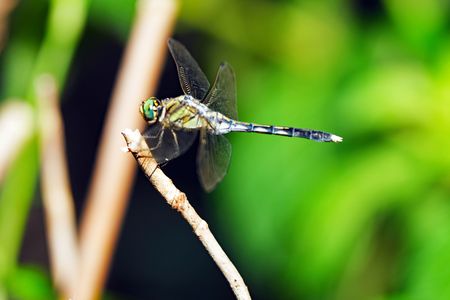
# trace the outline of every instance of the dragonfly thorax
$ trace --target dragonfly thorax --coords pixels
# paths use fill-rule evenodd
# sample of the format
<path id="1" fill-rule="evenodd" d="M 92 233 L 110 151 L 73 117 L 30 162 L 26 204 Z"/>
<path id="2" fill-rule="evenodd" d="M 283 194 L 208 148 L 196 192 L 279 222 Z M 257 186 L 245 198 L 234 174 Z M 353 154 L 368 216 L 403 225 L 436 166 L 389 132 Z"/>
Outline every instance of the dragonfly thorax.
<path id="1" fill-rule="evenodd" d="M 190 131 L 203 129 L 210 134 L 218 135 L 230 132 L 230 124 L 231 120 L 219 112 L 212 110 L 203 103 L 189 95 L 184 95 L 174 98 L 170 98 L 162 100 L 162 106 L 165 108 L 164 113 L 164 117 L 160 118 L 162 122 L 163 126 L 181 130 L 186 130 Z"/>
<path id="2" fill-rule="evenodd" d="M 183 95 L 176 98 L 184 105 L 193 107 L 198 113 L 199 114 L 203 116 L 210 110 L 208 107 L 199 100 L 189 95 Z"/>
<path id="3" fill-rule="evenodd" d="M 193 97 L 186 95 L 176 97 L 163 99 L 161 102 L 163 109 L 159 119 L 164 127 L 185 130 L 193 130 L 200 129 L 204 124 L 203 120 L 206 113 L 209 109 Z"/>

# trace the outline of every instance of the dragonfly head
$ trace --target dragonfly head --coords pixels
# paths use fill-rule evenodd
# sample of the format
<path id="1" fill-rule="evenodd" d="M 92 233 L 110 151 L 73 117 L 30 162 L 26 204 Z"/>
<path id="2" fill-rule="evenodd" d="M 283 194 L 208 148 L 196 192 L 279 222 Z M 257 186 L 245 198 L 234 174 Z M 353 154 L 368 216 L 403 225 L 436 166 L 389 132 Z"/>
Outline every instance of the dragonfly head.
<path id="1" fill-rule="evenodd" d="M 154 97 L 152 97 L 148 99 L 143 101 L 140 107 L 140 112 L 144 119 L 148 124 L 152 124 L 156 122 L 158 119 L 158 117 L 162 108 L 161 102 L 157 99 Z"/>

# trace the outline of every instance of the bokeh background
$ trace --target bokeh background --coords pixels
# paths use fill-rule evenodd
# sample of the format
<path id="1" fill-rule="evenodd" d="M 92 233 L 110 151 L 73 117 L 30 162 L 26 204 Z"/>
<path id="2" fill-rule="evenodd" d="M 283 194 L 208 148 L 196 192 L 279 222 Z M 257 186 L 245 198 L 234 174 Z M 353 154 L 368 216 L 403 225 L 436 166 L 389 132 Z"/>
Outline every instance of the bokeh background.
<path id="1" fill-rule="evenodd" d="M 272 0 L 191 0 L 181 2 L 174 37 L 184 43 L 212 81 L 220 61 L 227 60 L 236 71 L 239 116 L 242 121 L 312 128 L 332 132 L 344 137 L 343 144 L 323 144 L 274 136 L 238 133 L 229 135 L 234 150 L 228 175 L 213 194 L 204 194 L 198 182 L 195 169 L 196 147 L 163 168 L 177 186 L 187 194 L 192 204 L 208 222 L 213 232 L 241 273 L 254 299 L 450 299 L 450 45 L 449 2 L 436 0 L 342 0 L 338 1 Z M 0 56 L 0 105 L 10 98 L 27 99 L 36 61 L 68 67 L 58 75 L 63 85 L 61 104 L 65 128 L 67 152 L 72 188 L 79 218 L 83 207 L 111 91 L 136 10 L 136 1 L 91 0 L 86 9 L 87 20 L 78 40 L 66 46 L 71 56 L 39 60 L 38 54 L 46 28 L 49 5 L 64 0 L 38 1 L 22 0 L 2 20 L 5 28 Z M 104 299 L 233 299 L 228 284 L 184 221 L 167 206 L 139 171 L 105 289 Z M 30 150 L 16 159 L 1 183 L 0 200 L 0 237 L 14 235 L 20 246 L 11 250 L 6 239 L 0 241 L 0 277 L 3 294 L 14 299 L 56 299 L 51 283 L 37 167 L 29 157 L 37 154 L 34 142 L 24 145 Z M 156 97 L 167 97 L 181 94 L 173 61 L 167 57 Z M 16 252 L 17 263 L 9 269 L 4 253 Z M 23 228 L 10 226 L 14 220 L 25 220 Z M 141 99 L 129 99 L 136 103 L 136 114 Z"/>

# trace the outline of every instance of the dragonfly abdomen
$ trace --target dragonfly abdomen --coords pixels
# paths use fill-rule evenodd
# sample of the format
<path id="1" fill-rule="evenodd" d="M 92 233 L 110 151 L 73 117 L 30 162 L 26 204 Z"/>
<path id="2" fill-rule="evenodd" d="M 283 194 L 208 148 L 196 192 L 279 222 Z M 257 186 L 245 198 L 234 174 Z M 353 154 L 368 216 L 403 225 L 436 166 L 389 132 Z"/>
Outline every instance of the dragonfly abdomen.
<path id="1" fill-rule="evenodd" d="M 320 142 L 341 142 L 342 138 L 333 134 L 321 131 L 314 130 L 289 127 L 256 124 L 244 122 L 233 121 L 230 125 L 230 131 L 243 132 L 253 132 L 257 133 L 278 135 L 292 137 L 296 137 L 303 138 Z"/>

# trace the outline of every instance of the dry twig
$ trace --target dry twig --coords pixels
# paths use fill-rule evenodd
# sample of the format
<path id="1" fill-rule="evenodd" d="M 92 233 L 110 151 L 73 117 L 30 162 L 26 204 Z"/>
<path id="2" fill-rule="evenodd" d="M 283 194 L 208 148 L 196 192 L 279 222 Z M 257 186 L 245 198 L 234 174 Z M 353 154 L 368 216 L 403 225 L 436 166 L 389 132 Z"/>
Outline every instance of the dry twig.
<path id="1" fill-rule="evenodd" d="M 78 258 L 74 203 L 69 182 L 65 152 L 63 123 L 59 110 L 56 83 L 52 75 L 43 75 L 36 81 L 36 86 L 38 98 L 38 122 L 40 131 L 41 177 L 41 184 L 47 229 L 47 235 L 53 281 L 61 296 L 66 299 L 73 296 L 78 263 Z"/>
<path id="2" fill-rule="evenodd" d="M 122 132 L 127 144 L 128 149 L 133 155 L 141 168 L 149 180 L 172 208 L 178 211 L 189 224 L 208 252 L 220 269 L 228 281 L 233 291 L 238 299 L 251 299 L 249 292 L 240 274 L 221 247 L 209 229 L 208 225 L 197 213 L 193 207 L 189 203 L 185 194 L 176 188 L 172 181 L 159 169 L 157 164 L 151 155 L 149 148 L 138 130 L 132 131 L 128 129 Z"/>

